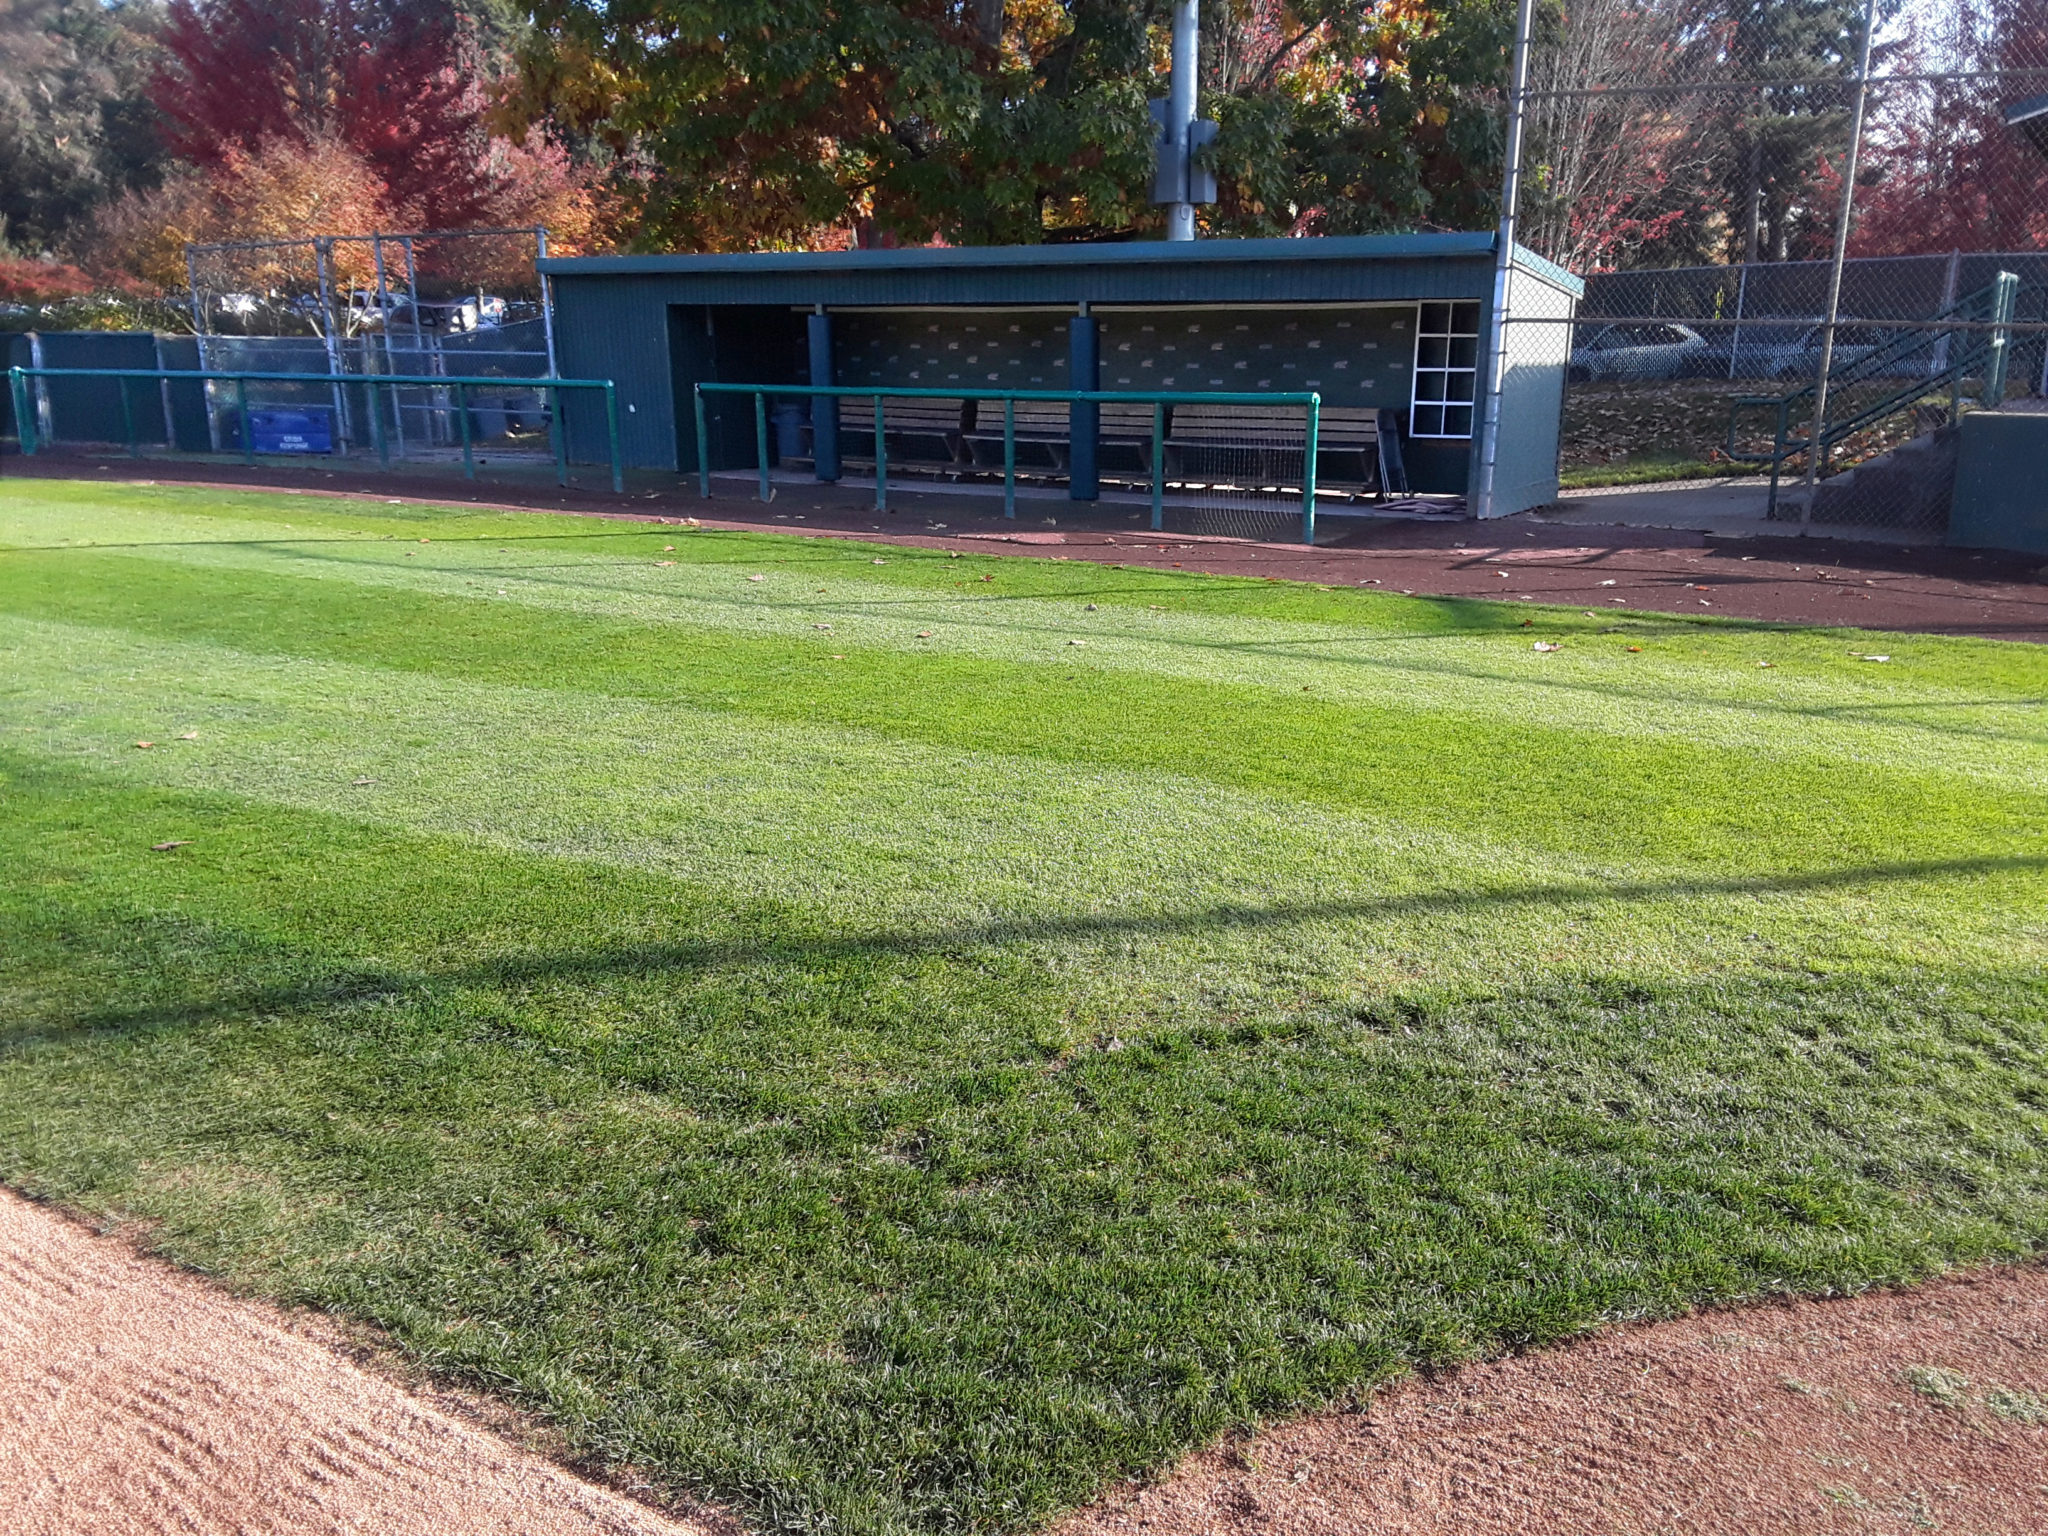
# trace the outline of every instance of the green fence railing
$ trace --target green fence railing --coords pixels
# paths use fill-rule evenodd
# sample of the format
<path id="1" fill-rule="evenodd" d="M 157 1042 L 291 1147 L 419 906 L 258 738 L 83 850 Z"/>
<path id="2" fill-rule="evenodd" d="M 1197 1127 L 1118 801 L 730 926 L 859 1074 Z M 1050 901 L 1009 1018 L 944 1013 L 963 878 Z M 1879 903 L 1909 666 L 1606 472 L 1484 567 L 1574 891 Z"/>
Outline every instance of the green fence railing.
<path id="1" fill-rule="evenodd" d="M 890 398 L 1004 402 L 1003 447 L 1004 516 L 1016 516 L 1016 432 L 1014 407 L 1017 402 L 1150 404 L 1153 408 L 1151 443 L 1151 528 L 1163 528 L 1165 472 L 1165 412 L 1170 406 L 1195 405 L 1300 406 L 1304 412 L 1304 454 L 1300 506 L 1303 542 L 1314 544 L 1320 395 L 1314 392 L 1174 392 L 942 389 L 881 386 L 708 383 L 694 385 L 694 419 L 701 494 L 710 497 L 709 436 L 704 397 L 708 393 L 753 396 L 760 499 L 766 503 L 771 497 L 767 404 L 770 397 L 873 398 L 876 511 L 887 511 L 887 447 L 884 402 Z"/>
<path id="2" fill-rule="evenodd" d="M 550 432 L 559 485 L 568 483 L 566 428 L 559 406 L 561 390 L 601 390 L 606 418 L 613 492 L 623 493 L 623 466 L 615 386 L 612 381 L 532 377 L 451 376 L 376 374 L 320 374 L 261 371 L 232 372 L 207 370 L 11 367 L 9 377 L 22 453 L 32 456 L 42 445 L 28 382 L 33 379 L 119 379 L 125 443 L 131 456 L 141 455 L 129 382 L 234 384 L 243 462 L 254 465 L 257 455 L 250 429 L 248 387 L 253 382 L 368 389 L 369 419 L 380 463 L 390 463 L 390 450 L 378 398 L 381 391 L 422 387 L 453 390 L 466 478 L 475 480 L 475 461 L 467 393 L 470 388 L 554 390 Z"/>

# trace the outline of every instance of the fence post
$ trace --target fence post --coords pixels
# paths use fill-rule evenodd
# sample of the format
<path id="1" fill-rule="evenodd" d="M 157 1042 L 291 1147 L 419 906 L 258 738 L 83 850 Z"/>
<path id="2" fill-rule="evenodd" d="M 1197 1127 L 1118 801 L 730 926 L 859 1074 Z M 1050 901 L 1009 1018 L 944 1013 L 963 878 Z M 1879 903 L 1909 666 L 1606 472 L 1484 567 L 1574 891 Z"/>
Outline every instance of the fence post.
<path id="1" fill-rule="evenodd" d="M 247 395 L 247 378 L 238 375 L 236 379 L 238 417 L 245 465 L 253 467 L 255 462 L 253 442 L 250 425 Z"/>
<path id="2" fill-rule="evenodd" d="M 1819 478 L 1826 452 L 1826 414 L 1846 252 L 1854 210 L 1855 186 L 1864 127 L 1877 0 L 1866 0 L 1852 111 L 1850 139 L 1842 183 L 1843 190 L 1834 243 L 1811 430 L 1801 520 L 1802 532 L 1810 526 Z"/>
<path id="3" fill-rule="evenodd" d="M 174 453 L 178 450 L 175 416 L 162 340 L 161 336 L 154 336 L 153 343 L 156 367 L 159 375 L 159 391 L 167 451 Z"/>
<path id="4" fill-rule="evenodd" d="M 122 408 L 126 445 L 131 458 L 141 457 L 133 415 L 133 404 L 129 387 L 131 380 L 125 376 L 118 379 Z"/>
<path id="5" fill-rule="evenodd" d="M 700 495 L 708 500 L 711 494 L 708 454 L 708 436 L 705 403 L 701 385 L 693 385 L 693 408 L 700 489 Z"/>
<path id="6" fill-rule="evenodd" d="M 772 501 L 772 491 L 768 453 L 768 441 L 765 398 L 765 392 L 756 391 L 753 396 L 759 491 L 759 498 L 764 504 Z"/>
<path id="7" fill-rule="evenodd" d="M 887 512 L 886 476 L 887 472 L 884 410 L 884 397 L 878 392 L 874 397 L 874 425 L 876 472 L 876 488 L 875 511 Z"/>
<path id="8" fill-rule="evenodd" d="M 1014 519 L 1016 515 L 1015 462 L 1015 397 L 1005 396 L 1004 401 L 1004 516 L 1009 519 Z"/>
<path id="9" fill-rule="evenodd" d="M 608 380 L 604 382 L 604 394 L 608 431 L 612 488 L 615 494 L 624 494 L 622 453 L 615 384 Z"/>
<path id="10" fill-rule="evenodd" d="M 381 466 L 388 467 L 390 459 L 388 439 L 385 432 L 377 390 L 376 374 L 366 372 L 366 398 L 373 435 Z"/>
<path id="11" fill-rule="evenodd" d="M 1303 542 L 1311 547 L 1315 544 L 1316 501 L 1315 497 L 1319 436 L 1319 395 L 1311 394 L 1306 408 L 1305 459 L 1302 496 Z"/>
<path id="12" fill-rule="evenodd" d="M 471 430 L 465 385 L 458 381 L 453 385 L 459 424 L 460 437 L 466 479 L 474 481 L 476 477 L 472 449 Z"/>
<path id="13" fill-rule="evenodd" d="M 42 336 L 35 330 L 28 333 L 32 375 L 34 379 L 32 390 L 35 413 L 35 431 L 40 443 L 54 443 L 54 420 L 47 382 L 41 372 L 47 365 Z"/>
<path id="14" fill-rule="evenodd" d="M 1155 400 L 1153 415 L 1151 480 L 1151 528 L 1155 531 L 1163 531 L 1163 502 L 1165 407 L 1164 402 Z"/>

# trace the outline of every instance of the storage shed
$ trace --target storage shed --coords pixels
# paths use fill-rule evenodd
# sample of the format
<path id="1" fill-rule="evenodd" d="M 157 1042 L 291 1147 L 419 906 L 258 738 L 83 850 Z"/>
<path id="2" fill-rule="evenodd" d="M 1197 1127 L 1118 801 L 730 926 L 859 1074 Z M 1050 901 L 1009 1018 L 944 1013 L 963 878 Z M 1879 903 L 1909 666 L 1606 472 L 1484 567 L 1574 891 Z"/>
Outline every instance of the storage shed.
<path id="1" fill-rule="evenodd" d="M 700 382 L 1123 391 L 1317 392 L 1329 421 L 1374 420 L 1395 431 L 1409 487 L 1420 493 L 1464 494 L 1479 476 L 1476 427 L 1488 375 L 1496 236 L 1456 233 L 1339 238 L 546 259 L 542 266 L 554 285 L 560 365 L 566 375 L 616 381 L 628 464 L 697 470 L 691 387 Z M 1492 512 L 1503 515 L 1555 499 L 1559 421 L 1571 317 L 1583 285 L 1563 270 L 1519 248 L 1508 274 L 1510 315 L 1545 323 L 1509 325 Z M 712 469 L 756 464 L 751 407 L 736 401 L 712 415 Z M 571 406 L 571 445 L 594 450 L 596 423 L 576 420 Z M 1086 499 L 1095 487 L 1076 466 L 1071 494 Z M 963 467 L 977 462 L 951 433 Z"/>

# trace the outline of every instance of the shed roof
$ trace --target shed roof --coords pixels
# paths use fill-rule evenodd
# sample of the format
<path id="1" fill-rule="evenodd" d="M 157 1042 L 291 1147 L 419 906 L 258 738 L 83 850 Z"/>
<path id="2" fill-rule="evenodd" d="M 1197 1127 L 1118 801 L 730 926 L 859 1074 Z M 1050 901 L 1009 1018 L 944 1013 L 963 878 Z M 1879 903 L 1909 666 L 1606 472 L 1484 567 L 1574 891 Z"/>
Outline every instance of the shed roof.
<path id="1" fill-rule="evenodd" d="M 899 302 L 913 290 L 929 302 L 1114 302 L 1153 294 L 1200 303 L 1251 299 L 1310 300 L 1358 289 L 1358 297 L 1411 297 L 1431 286 L 1463 293 L 1493 264 L 1497 235 L 1485 232 L 1281 239 L 717 254 L 554 257 L 541 262 L 541 270 L 556 278 L 664 277 L 688 286 L 707 302 L 812 302 L 823 278 L 844 295 L 837 302 Z M 1518 247 L 1516 265 L 1578 296 L 1584 285 L 1564 270 Z"/>

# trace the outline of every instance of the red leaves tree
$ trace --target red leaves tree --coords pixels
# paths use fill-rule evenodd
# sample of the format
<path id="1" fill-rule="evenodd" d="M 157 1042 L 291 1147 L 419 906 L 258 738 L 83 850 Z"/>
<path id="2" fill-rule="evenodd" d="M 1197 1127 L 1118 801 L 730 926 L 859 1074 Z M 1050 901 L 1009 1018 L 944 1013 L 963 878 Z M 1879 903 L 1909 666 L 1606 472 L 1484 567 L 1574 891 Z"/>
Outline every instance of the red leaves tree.
<path id="1" fill-rule="evenodd" d="M 165 60 L 153 83 L 152 98 L 166 119 L 172 148 L 182 158 L 205 169 L 224 165 L 234 151 L 253 156 L 274 140 L 308 147 L 320 139 L 338 140 L 373 166 L 385 183 L 387 204 L 426 226 L 456 228 L 488 217 L 504 189 L 494 166 L 476 28 L 467 16 L 449 5 L 395 0 L 171 0 L 163 37 Z"/>

